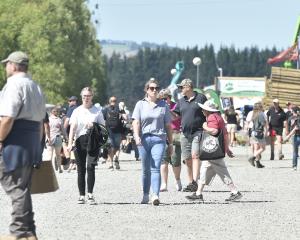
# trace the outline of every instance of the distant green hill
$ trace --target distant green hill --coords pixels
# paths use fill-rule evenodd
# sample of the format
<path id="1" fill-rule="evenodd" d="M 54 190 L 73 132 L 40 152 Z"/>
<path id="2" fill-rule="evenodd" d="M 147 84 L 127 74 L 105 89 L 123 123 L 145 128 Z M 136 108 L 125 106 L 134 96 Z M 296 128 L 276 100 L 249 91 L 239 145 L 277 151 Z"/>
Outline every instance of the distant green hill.
<path id="1" fill-rule="evenodd" d="M 125 41 L 105 40 L 101 40 L 100 42 L 102 49 L 102 54 L 107 56 L 110 57 L 114 52 L 121 55 L 129 57 L 131 56 L 135 56 L 140 48 L 141 49 L 148 47 L 152 49 L 155 49 L 159 47 L 165 47 L 169 48 L 170 47 L 166 44 L 161 45 L 153 43 L 143 42 L 139 44 L 133 41 Z"/>

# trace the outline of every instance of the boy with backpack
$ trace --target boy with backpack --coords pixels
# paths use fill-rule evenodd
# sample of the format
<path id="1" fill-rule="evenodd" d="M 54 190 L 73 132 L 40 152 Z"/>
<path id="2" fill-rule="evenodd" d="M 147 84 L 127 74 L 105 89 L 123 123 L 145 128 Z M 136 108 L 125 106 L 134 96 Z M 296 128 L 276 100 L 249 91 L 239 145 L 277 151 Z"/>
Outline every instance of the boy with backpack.
<path id="1" fill-rule="evenodd" d="M 109 105 L 104 109 L 103 110 L 103 115 L 106 123 L 106 127 L 108 131 L 109 135 L 109 140 L 111 147 L 110 151 L 109 152 L 109 156 L 108 156 L 111 163 L 111 164 L 108 169 L 113 169 L 113 162 L 114 164 L 116 169 L 119 170 L 120 168 L 119 162 L 119 158 L 121 139 L 121 134 L 123 129 L 122 120 L 127 120 L 127 118 L 126 114 L 124 110 L 120 110 L 117 103 L 117 99 L 115 96 L 111 96 L 109 100 Z"/>

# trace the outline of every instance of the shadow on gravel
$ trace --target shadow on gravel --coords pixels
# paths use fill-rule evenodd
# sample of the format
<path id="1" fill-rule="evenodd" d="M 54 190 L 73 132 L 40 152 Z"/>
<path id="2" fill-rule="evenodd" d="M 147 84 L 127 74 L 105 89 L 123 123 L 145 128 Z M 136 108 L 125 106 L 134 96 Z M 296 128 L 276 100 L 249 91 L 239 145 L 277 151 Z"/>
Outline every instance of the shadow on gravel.
<path id="1" fill-rule="evenodd" d="M 206 201 L 202 202 L 199 201 L 195 202 L 191 202 L 173 203 L 160 203 L 160 206 L 176 206 L 193 205 L 203 205 L 201 204 L 208 205 L 227 205 L 231 203 L 227 202 L 216 202 L 218 201 L 212 202 L 213 201 L 207 202 L 209 201 L 205 202 Z M 150 203 L 148 204 L 142 204 L 134 202 L 131 203 L 127 202 L 118 202 L 114 203 L 105 202 L 101 203 L 98 203 L 98 205 L 151 205 Z"/>
<path id="2" fill-rule="evenodd" d="M 272 203 L 276 201 L 264 200 L 255 200 L 253 201 L 250 200 L 246 201 L 234 201 L 230 203 Z"/>
<path id="3" fill-rule="evenodd" d="M 210 192 L 223 193 L 228 192 L 228 193 L 231 191 L 227 190 L 204 190 L 204 192 Z M 244 190 L 246 191 L 239 191 L 243 193 L 254 192 L 263 192 L 261 191 L 250 191 Z"/>

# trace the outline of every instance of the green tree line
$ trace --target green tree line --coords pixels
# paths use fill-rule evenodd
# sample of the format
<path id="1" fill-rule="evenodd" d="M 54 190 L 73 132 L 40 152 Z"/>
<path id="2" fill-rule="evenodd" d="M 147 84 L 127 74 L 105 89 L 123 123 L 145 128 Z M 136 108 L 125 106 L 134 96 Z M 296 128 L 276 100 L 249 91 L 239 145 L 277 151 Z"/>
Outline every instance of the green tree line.
<path id="1" fill-rule="evenodd" d="M 113 54 L 110 58 L 104 56 L 106 68 L 107 86 L 107 94 L 116 96 L 125 101 L 131 109 L 136 101 L 144 96 L 143 88 L 146 81 L 153 77 L 158 79 L 162 88 L 169 86 L 172 77 L 170 70 L 175 67 L 176 62 L 181 60 L 184 61 L 185 69 L 180 79 L 191 78 L 196 84 L 197 67 L 192 63 L 193 57 L 200 57 L 202 62 L 199 68 L 199 77 L 200 87 L 202 87 L 214 84 L 215 77 L 219 75 L 218 68 L 222 68 L 223 72 L 223 76 L 256 77 L 260 77 L 269 76 L 271 67 L 267 63 L 267 59 L 276 55 L 278 52 L 277 48 L 259 50 L 257 47 L 253 47 L 241 49 L 237 49 L 233 46 L 229 47 L 222 46 L 217 52 L 212 45 L 207 45 L 202 48 L 197 47 L 184 49 L 178 48 L 167 48 L 165 47 L 153 49 L 147 48 L 139 50 L 136 56 L 130 57 L 121 56 L 117 54 Z"/>
<path id="2" fill-rule="evenodd" d="M 79 95 L 81 89 L 86 86 L 92 86 L 96 92 L 95 101 L 104 101 L 106 98 L 105 92 L 106 88 L 105 83 L 103 60 L 101 56 L 101 50 L 99 44 L 96 39 L 95 31 L 90 21 L 90 13 L 86 5 L 84 0 L 0 0 L 0 56 L 3 60 L 10 52 L 18 50 L 27 52 L 30 58 L 30 72 L 32 76 L 42 87 L 49 103 L 64 103 L 68 95 Z M 0 84 L 2 88 L 6 80 L 4 68 L 0 69 Z"/>

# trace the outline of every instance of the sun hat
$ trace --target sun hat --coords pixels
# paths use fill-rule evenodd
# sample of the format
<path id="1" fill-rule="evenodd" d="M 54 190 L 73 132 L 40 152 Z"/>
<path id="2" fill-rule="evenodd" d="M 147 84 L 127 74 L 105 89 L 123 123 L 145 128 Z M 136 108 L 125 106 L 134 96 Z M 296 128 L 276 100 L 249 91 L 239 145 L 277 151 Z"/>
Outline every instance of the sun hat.
<path id="1" fill-rule="evenodd" d="M 203 104 L 198 103 L 199 106 L 204 110 L 211 112 L 219 112 L 218 108 L 217 107 L 211 100 L 208 100 Z"/>
<path id="2" fill-rule="evenodd" d="M 279 101 L 276 97 L 276 99 L 273 99 L 273 103 L 279 103 Z"/>

